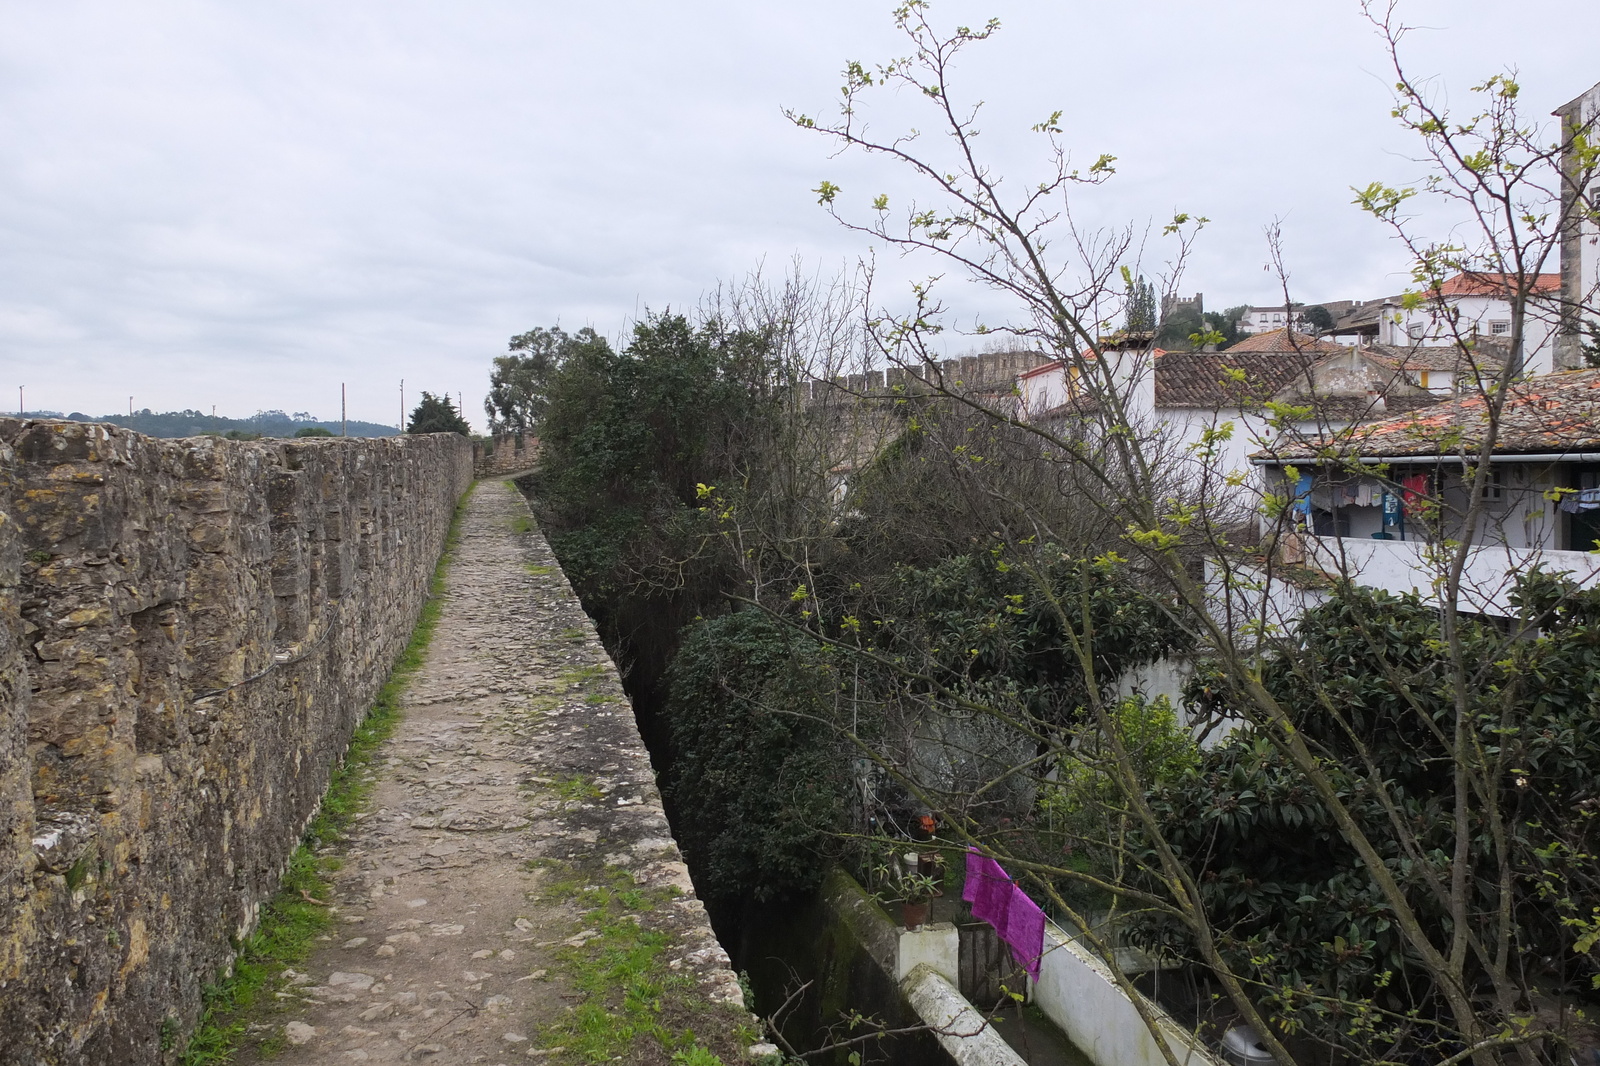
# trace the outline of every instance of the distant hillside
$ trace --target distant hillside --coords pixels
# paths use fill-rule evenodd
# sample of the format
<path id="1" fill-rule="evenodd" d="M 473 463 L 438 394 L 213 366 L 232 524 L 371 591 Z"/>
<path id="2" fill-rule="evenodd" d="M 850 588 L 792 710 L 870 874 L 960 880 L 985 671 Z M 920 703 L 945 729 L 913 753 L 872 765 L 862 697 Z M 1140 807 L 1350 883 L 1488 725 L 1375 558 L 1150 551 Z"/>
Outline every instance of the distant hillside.
<path id="1" fill-rule="evenodd" d="M 341 422 L 315 419 L 306 411 L 290 415 L 280 410 L 263 411 L 250 418 L 236 419 L 209 415 L 197 410 L 158 413 L 145 409 L 131 415 L 119 414 L 96 417 L 77 412 L 64 415 L 51 411 L 28 412 L 27 417 L 46 418 L 63 418 L 74 421 L 112 423 L 153 437 L 175 438 L 210 434 L 226 436 L 287 438 L 306 428 L 320 428 L 337 435 L 341 432 Z M 348 424 L 348 435 L 366 437 L 392 436 L 398 432 L 394 426 L 351 420 Z"/>

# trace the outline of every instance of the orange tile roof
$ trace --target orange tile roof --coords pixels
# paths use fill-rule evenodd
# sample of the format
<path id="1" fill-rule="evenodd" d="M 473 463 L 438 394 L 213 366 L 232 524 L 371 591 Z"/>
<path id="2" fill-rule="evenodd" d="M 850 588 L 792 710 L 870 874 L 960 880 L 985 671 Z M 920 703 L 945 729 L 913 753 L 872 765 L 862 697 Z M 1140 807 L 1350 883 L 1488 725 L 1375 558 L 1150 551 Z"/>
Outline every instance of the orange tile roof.
<path id="1" fill-rule="evenodd" d="M 1444 296 L 1482 296 L 1508 298 L 1514 286 L 1511 280 L 1517 276 L 1496 272 L 1462 272 L 1442 283 L 1437 294 Z M 1535 294 L 1547 294 L 1560 290 L 1560 275 L 1556 273 L 1546 273 L 1533 276 L 1531 292 Z"/>
<path id="2" fill-rule="evenodd" d="M 1512 383 L 1503 405 L 1494 448 L 1496 454 L 1568 453 L 1600 451 L 1600 369 L 1549 374 Z M 1484 395 L 1473 394 L 1405 415 L 1374 422 L 1354 429 L 1256 455 L 1289 460 L 1306 459 L 1330 453 L 1345 456 L 1429 456 L 1470 454 L 1482 448 L 1490 422 Z"/>
<path id="3" fill-rule="evenodd" d="M 1225 353 L 1277 353 L 1282 354 L 1342 352 L 1344 346 L 1283 328 L 1247 336 L 1225 349 Z"/>

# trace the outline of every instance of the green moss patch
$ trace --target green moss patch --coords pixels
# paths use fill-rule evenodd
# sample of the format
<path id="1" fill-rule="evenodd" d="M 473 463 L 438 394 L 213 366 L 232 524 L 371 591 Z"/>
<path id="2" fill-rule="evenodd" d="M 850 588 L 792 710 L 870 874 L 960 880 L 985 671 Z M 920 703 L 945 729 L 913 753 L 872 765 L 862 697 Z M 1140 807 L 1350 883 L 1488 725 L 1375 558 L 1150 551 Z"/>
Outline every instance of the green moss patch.
<path id="1" fill-rule="evenodd" d="M 579 947 L 563 947 L 556 956 L 565 984 L 582 997 L 563 1018 L 540 1029 L 540 1047 L 564 1049 L 554 1058 L 562 1062 L 658 1061 L 666 1054 L 672 1062 L 694 1066 L 718 1066 L 756 1039 L 752 1029 L 739 1023 L 734 1012 L 706 1007 L 691 976 L 670 970 L 666 954 L 674 939 L 671 933 L 652 927 L 650 913 L 679 894 L 675 888 L 655 889 L 637 887 L 627 870 L 608 866 L 601 874 L 588 876 L 568 868 L 549 871 L 542 897 L 550 902 L 572 902 L 582 910 L 581 926 L 596 933 Z"/>

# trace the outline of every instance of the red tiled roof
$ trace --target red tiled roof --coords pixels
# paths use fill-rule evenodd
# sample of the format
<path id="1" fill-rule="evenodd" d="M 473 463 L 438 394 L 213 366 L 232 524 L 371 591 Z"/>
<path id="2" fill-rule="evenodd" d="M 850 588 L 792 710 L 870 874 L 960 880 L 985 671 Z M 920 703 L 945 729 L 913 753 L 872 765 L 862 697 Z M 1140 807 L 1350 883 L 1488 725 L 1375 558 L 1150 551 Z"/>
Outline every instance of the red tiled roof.
<path id="1" fill-rule="evenodd" d="M 1223 352 L 1167 352 L 1156 360 L 1154 374 L 1155 406 L 1160 407 L 1185 407 L 1207 409 L 1256 407 L 1305 375 L 1308 368 L 1322 353 L 1309 350 L 1300 355 L 1265 352 L 1239 352 L 1236 347 Z M 1242 371 L 1245 379 L 1241 382 L 1232 371 Z"/>
<path id="2" fill-rule="evenodd" d="M 1563 453 L 1600 450 L 1600 369 L 1543 375 L 1511 384 L 1503 408 L 1494 450 L 1497 454 Z M 1481 448 L 1489 423 L 1484 396 L 1471 394 L 1420 411 L 1367 424 L 1347 433 L 1332 434 L 1273 453 L 1275 458 L 1306 459 L 1330 451 L 1343 455 L 1386 456 L 1425 456 L 1469 454 Z"/>
<path id="3" fill-rule="evenodd" d="M 1478 338 L 1469 352 L 1456 345 L 1418 345 L 1402 346 L 1373 344 L 1362 350 L 1371 357 L 1389 362 L 1397 368 L 1464 373 L 1473 371 L 1486 376 L 1502 369 L 1509 355 L 1509 345 L 1489 338 Z"/>
<path id="4" fill-rule="evenodd" d="M 1508 298 L 1514 287 L 1515 276 L 1497 272 L 1462 272 L 1442 283 L 1437 294 L 1444 296 L 1483 296 Z M 1531 293 L 1544 294 L 1560 291 L 1560 276 L 1557 272 L 1533 276 Z"/>
<path id="5" fill-rule="evenodd" d="M 1310 353 L 1329 353 L 1343 350 L 1343 346 L 1330 341 L 1319 340 L 1309 335 L 1281 328 L 1245 337 L 1227 348 L 1225 354 L 1242 353 L 1272 353 L 1287 354 Z"/>

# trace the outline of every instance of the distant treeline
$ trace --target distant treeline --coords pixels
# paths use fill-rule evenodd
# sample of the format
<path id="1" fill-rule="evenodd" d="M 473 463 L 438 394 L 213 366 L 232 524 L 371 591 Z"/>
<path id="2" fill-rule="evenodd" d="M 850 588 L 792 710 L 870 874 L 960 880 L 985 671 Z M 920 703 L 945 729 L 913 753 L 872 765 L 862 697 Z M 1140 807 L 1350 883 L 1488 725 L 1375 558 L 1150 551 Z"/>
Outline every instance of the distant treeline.
<path id="1" fill-rule="evenodd" d="M 145 408 L 130 415 L 121 414 L 92 416 L 79 412 L 35 411 L 25 413 L 29 418 L 62 418 L 74 421 L 112 423 L 153 437 L 174 438 L 212 434 L 246 440 L 258 437 L 293 437 L 307 430 L 322 430 L 338 436 L 342 431 L 339 420 L 326 421 L 316 419 L 305 411 L 291 415 L 279 410 L 262 411 L 249 418 L 239 419 L 215 416 L 196 410 L 188 410 L 157 413 Z M 399 432 L 394 426 L 351 420 L 347 424 L 348 435 L 366 437 L 389 436 Z"/>

